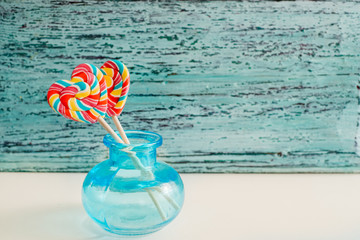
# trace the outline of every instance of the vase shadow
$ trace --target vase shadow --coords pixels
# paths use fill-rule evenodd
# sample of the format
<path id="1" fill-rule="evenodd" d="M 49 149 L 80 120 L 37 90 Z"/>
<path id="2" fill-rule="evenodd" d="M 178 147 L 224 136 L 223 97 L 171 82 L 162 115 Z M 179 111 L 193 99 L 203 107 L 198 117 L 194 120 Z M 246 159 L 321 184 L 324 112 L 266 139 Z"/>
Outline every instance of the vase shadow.
<path id="1" fill-rule="evenodd" d="M 95 239 L 104 240 L 129 239 L 129 237 L 123 237 L 109 233 L 96 224 L 86 213 L 81 204 L 77 205 L 67 205 L 59 206 L 41 207 L 23 210 L 18 210 L 6 216 L 2 216 L 6 219 L 5 227 L 6 225 L 5 233 L 15 239 L 24 239 L 24 235 L 29 237 L 26 239 L 77 239 L 90 240 Z M 133 237 L 137 239 L 142 237 Z"/>

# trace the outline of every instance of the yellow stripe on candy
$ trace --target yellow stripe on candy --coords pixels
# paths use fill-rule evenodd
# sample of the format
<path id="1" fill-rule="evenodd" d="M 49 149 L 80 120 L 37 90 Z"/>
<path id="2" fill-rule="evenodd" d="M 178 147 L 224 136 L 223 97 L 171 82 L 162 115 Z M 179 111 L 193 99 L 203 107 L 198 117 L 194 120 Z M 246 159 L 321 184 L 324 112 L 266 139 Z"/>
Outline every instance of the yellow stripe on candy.
<path id="1" fill-rule="evenodd" d="M 100 81 L 103 77 L 103 75 L 101 71 L 98 71 L 96 75 L 97 79 Z"/>
<path id="2" fill-rule="evenodd" d="M 85 83 L 86 89 L 83 90 L 78 92 L 75 96 L 76 98 L 81 99 L 86 97 L 90 95 L 90 87 L 87 83 L 86 85 Z"/>
<path id="3" fill-rule="evenodd" d="M 70 110 L 69 110 L 71 117 L 77 120 L 77 121 L 81 121 L 80 120 L 77 116 L 75 112 L 76 111 Z"/>
<path id="4" fill-rule="evenodd" d="M 124 70 L 122 76 L 123 81 L 125 81 L 125 80 L 129 75 L 129 74 L 128 70 L 126 66 L 124 66 Z"/>
<path id="5" fill-rule="evenodd" d="M 100 101 L 102 101 L 108 98 L 107 94 L 106 94 L 102 96 L 101 96 L 99 100 Z"/>
<path id="6" fill-rule="evenodd" d="M 83 109 L 79 108 L 79 107 L 76 102 L 76 99 L 72 98 L 70 99 L 69 100 L 68 105 L 71 110 L 78 111 L 83 111 Z"/>
<path id="7" fill-rule="evenodd" d="M 118 102 L 115 106 L 115 108 L 121 108 L 125 103 L 126 99 L 123 100 Z"/>
<path id="8" fill-rule="evenodd" d="M 70 81 L 74 83 L 81 82 L 83 81 L 83 79 L 79 77 L 73 77 L 73 79 L 72 77 Z"/>
<path id="9" fill-rule="evenodd" d="M 76 93 L 75 97 L 79 99 L 85 98 L 86 97 L 90 95 L 90 86 L 86 83 L 85 83 L 81 86 L 86 86 L 86 88 L 84 90 L 80 91 L 80 87 L 75 83 L 83 82 L 83 79 L 78 77 L 74 77 L 68 82 L 70 82 L 76 86 L 79 91 L 80 92 Z"/>
<path id="10" fill-rule="evenodd" d="M 104 77 L 106 84 L 107 88 L 110 88 L 113 84 L 113 80 L 110 76 L 106 75 L 104 75 Z"/>
<path id="11" fill-rule="evenodd" d="M 51 95 L 51 96 L 49 100 L 50 106 L 54 109 L 53 107 L 54 105 L 55 100 L 58 99 L 59 99 L 59 94 L 55 94 Z"/>
<path id="12" fill-rule="evenodd" d="M 108 76 L 112 78 L 114 77 L 114 73 L 113 69 L 109 68 L 102 68 L 102 70 L 107 74 L 103 76 Z"/>
<path id="13" fill-rule="evenodd" d="M 99 113 L 94 110 L 95 109 L 90 109 L 89 111 L 95 116 L 99 117 Z"/>
<path id="14" fill-rule="evenodd" d="M 89 96 L 90 92 L 90 88 L 88 91 L 80 92 L 78 92 L 75 96 L 76 98 L 81 99 L 86 97 Z"/>
<path id="15" fill-rule="evenodd" d="M 116 90 L 113 90 L 111 93 L 111 95 L 116 97 L 117 96 L 121 96 L 122 88 Z"/>
<path id="16" fill-rule="evenodd" d="M 94 89 L 91 90 L 91 95 L 94 95 L 99 93 L 100 92 L 100 88 L 98 84 Z"/>

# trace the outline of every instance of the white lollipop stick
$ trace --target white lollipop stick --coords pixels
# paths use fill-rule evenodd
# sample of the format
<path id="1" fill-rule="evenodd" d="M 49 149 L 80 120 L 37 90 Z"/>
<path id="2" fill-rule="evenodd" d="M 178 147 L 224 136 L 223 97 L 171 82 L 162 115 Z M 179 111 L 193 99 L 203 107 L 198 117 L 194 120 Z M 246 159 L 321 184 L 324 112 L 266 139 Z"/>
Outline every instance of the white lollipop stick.
<path id="1" fill-rule="evenodd" d="M 113 121 L 114 122 L 116 127 L 120 134 L 122 139 L 123 139 L 126 144 L 130 144 L 130 143 L 125 133 L 123 128 L 122 127 L 118 118 L 115 114 L 114 116 L 111 117 Z"/>
<path id="2" fill-rule="evenodd" d="M 177 211 L 180 208 L 178 204 L 170 197 L 162 192 L 160 188 L 159 187 L 155 187 L 152 189 L 154 189 L 164 196 L 164 197 Z"/>
<path id="3" fill-rule="evenodd" d="M 163 221 L 166 221 L 167 219 L 160 205 L 155 197 L 153 192 L 149 189 L 146 189 L 147 192 L 154 203 L 154 204 L 156 207 Z"/>
<path id="4" fill-rule="evenodd" d="M 98 121 L 101 125 L 115 140 L 120 143 L 124 143 L 121 139 L 108 124 L 102 117 L 100 117 L 97 119 Z"/>

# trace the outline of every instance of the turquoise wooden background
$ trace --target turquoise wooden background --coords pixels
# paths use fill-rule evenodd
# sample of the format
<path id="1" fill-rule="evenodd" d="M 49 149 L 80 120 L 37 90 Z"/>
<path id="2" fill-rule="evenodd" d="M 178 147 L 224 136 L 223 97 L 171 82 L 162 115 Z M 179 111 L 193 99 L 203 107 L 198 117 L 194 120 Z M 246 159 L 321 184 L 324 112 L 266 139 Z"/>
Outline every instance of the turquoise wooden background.
<path id="1" fill-rule="evenodd" d="M 67 120 L 52 111 L 46 101 L 46 90 L 57 79 L 69 79 L 72 69 L 83 61 L 99 66 L 108 59 L 119 59 L 126 63 L 131 72 L 130 95 L 121 119 L 125 129 L 141 129 L 159 132 L 164 138 L 164 144 L 159 150 L 159 159 L 167 161 L 181 172 L 360 172 L 360 159 L 357 155 L 356 136 L 358 132 L 358 80 L 360 68 L 360 2 L 225 2 L 221 1 L 201 2 L 178 2 L 49 1 L 0 1 L 1 60 L 0 69 L 0 171 L 88 171 L 93 165 L 107 157 L 107 151 L 101 142 L 105 132 L 98 124 L 89 125 Z"/>

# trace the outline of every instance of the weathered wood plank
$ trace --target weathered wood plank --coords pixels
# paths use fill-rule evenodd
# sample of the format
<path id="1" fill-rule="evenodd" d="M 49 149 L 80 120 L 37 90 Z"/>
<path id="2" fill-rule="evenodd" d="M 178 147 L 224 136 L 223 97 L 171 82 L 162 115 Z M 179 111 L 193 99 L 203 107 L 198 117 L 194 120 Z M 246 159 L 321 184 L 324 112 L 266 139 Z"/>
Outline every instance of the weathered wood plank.
<path id="1" fill-rule="evenodd" d="M 121 118 L 125 129 L 143 129 L 157 132 L 164 136 L 164 145 L 159 150 L 159 158 L 170 163 L 182 172 L 360 172 L 360 163 L 355 144 L 358 118 L 357 81 L 359 77 L 360 43 L 360 13 L 358 2 L 117 2 L 80 2 L 48 1 L 0 2 L 0 45 L 0 171 L 87 171 L 96 163 L 107 158 L 107 151 L 101 142 L 104 132 L 100 126 L 72 122 L 53 113 L 46 103 L 46 90 L 55 80 L 68 78 L 73 67 L 83 62 L 93 63 L 99 66 L 108 59 L 122 59 L 128 66 L 132 75 L 129 99 Z"/>

